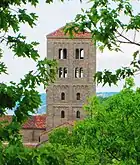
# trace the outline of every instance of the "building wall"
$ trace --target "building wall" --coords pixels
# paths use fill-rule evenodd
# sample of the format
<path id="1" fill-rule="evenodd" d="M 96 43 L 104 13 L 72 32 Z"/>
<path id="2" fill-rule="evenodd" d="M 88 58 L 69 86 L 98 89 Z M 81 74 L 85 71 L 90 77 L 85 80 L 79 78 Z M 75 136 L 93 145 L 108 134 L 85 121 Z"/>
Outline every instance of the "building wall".
<path id="1" fill-rule="evenodd" d="M 48 38 L 47 41 L 47 57 L 50 59 L 55 59 L 58 61 L 59 67 L 64 67 L 68 68 L 68 77 L 66 78 L 58 78 L 57 76 L 57 79 L 55 83 L 48 87 L 47 94 L 48 98 L 47 99 L 47 129 L 53 128 L 69 120 L 78 120 L 79 118 L 76 118 L 76 112 L 80 110 L 80 118 L 85 118 L 85 113 L 82 108 L 82 106 L 86 103 L 87 97 L 88 97 L 93 94 L 95 94 L 96 90 L 95 84 L 93 81 L 93 75 L 96 71 L 96 50 L 93 44 L 90 39 L 71 39 L 61 38 L 63 39 Z M 76 51 L 74 51 L 78 48 L 80 49 L 83 48 L 84 50 L 84 59 L 75 59 Z M 83 78 L 75 78 L 75 69 L 76 67 L 81 68 L 82 66 L 84 75 Z M 64 48 L 68 49 L 67 50 L 67 59 L 59 59 L 59 49 L 63 49 Z M 66 100 L 61 100 L 61 93 L 64 92 L 66 96 Z M 76 93 L 80 92 L 80 100 L 76 100 Z M 61 111 L 65 111 L 65 118 L 61 118 Z"/>
<path id="2" fill-rule="evenodd" d="M 23 137 L 23 141 L 24 143 L 33 142 L 39 142 L 39 136 L 40 136 L 43 131 L 44 133 L 44 129 L 23 129 L 21 130 L 21 134 Z"/>

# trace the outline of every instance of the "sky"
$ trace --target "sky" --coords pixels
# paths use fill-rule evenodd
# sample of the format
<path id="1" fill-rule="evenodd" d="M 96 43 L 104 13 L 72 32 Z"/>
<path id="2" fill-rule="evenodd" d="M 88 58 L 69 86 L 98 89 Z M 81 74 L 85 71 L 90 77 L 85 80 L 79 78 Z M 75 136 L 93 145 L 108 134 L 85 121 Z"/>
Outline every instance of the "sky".
<path id="1" fill-rule="evenodd" d="M 39 17 L 37 23 L 36 21 L 37 26 L 32 29 L 33 28 L 30 28 L 26 25 L 21 25 L 21 29 L 20 31 L 22 34 L 27 36 L 27 41 L 37 41 L 40 43 L 38 47 L 38 50 L 42 59 L 46 56 L 47 56 L 46 51 L 47 53 L 46 40 L 46 35 L 54 31 L 63 26 L 68 22 L 73 21 L 76 15 L 77 14 L 81 12 L 81 8 L 89 8 L 91 4 L 83 3 L 85 2 L 81 3 L 80 2 L 75 0 L 71 1 L 67 1 L 63 3 L 56 1 L 52 4 L 45 4 L 45 0 L 41 0 L 40 4 L 35 8 L 30 6 L 31 5 L 26 6 L 29 12 L 35 12 Z M 105 50 L 102 54 L 98 49 L 97 52 L 97 71 L 106 69 L 110 69 L 112 71 L 122 66 L 128 66 L 130 62 L 132 59 L 132 53 L 134 52 L 135 48 L 134 46 L 128 46 L 122 45 L 122 47 L 123 53 L 119 52 L 120 53 L 112 52 Z M 25 59 L 14 57 L 11 51 L 10 51 L 6 48 L 4 48 L 5 53 L 4 54 L 4 61 L 8 67 L 8 71 L 9 75 L 0 75 L 0 81 L 3 82 L 15 81 L 18 82 L 22 76 L 30 70 L 35 69 L 35 65 L 33 61 L 28 59 Z M 97 87 L 97 92 L 117 92 L 121 90 L 124 82 L 123 81 L 117 84 L 119 85 L 110 87 L 106 86 L 102 87 L 101 85 Z M 136 85 L 136 86 L 140 86 L 140 77 L 138 74 L 135 79 Z M 44 87 L 39 87 L 38 89 L 40 93 L 44 93 L 46 91 L 42 88 Z M 131 37 L 132 33 L 130 33 Z"/>

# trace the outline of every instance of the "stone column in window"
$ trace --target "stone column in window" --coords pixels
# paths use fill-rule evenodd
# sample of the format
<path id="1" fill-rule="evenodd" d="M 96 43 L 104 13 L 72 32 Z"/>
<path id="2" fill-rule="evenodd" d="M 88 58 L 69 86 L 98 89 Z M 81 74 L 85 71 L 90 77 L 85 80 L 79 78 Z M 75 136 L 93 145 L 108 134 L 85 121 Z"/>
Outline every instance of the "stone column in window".
<path id="1" fill-rule="evenodd" d="M 80 68 L 80 78 L 83 78 L 84 76 L 83 72 L 83 68 Z"/>
<path id="2" fill-rule="evenodd" d="M 68 72 L 67 68 L 64 68 L 64 78 L 67 78 L 68 76 Z"/>
<path id="3" fill-rule="evenodd" d="M 63 76 L 63 69 L 60 67 L 58 71 L 59 77 L 60 78 L 64 77 Z"/>
<path id="4" fill-rule="evenodd" d="M 59 49 L 59 59 L 63 59 L 63 50 L 61 49 Z"/>
<path id="5" fill-rule="evenodd" d="M 80 49 L 80 59 L 84 59 L 84 49 Z"/>
<path id="6" fill-rule="evenodd" d="M 75 68 L 75 78 L 79 78 L 79 69 L 77 68 Z"/>

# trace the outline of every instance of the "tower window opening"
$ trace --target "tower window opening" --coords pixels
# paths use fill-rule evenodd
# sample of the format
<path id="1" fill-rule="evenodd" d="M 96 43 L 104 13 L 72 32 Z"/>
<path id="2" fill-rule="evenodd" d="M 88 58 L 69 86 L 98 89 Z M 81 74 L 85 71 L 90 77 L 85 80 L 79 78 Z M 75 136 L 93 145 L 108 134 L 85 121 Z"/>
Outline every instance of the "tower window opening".
<path id="1" fill-rule="evenodd" d="M 84 59 L 84 50 L 82 49 L 80 49 L 80 59 Z"/>
<path id="2" fill-rule="evenodd" d="M 61 111 L 61 118 L 65 118 L 65 112 L 63 111 Z"/>
<path id="3" fill-rule="evenodd" d="M 76 99 L 79 100 L 80 100 L 80 93 L 77 93 L 76 95 Z"/>
<path id="4" fill-rule="evenodd" d="M 65 48 L 63 49 L 59 49 L 59 59 L 67 59 L 67 49 Z"/>
<path id="5" fill-rule="evenodd" d="M 79 69 L 77 68 L 75 68 L 75 78 L 79 78 Z"/>
<path id="6" fill-rule="evenodd" d="M 80 118 L 80 111 L 77 111 L 76 114 L 76 118 Z"/>
<path id="7" fill-rule="evenodd" d="M 63 50 L 61 49 L 59 49 L 59 59 L 63 59 Z"/>
<path id="8" fill-rule="evenodd" d="M 67 59 L 67 49 L 63 49 L 63 59 Z"/>
<path id="9" fill-rule="evenodd" d="M 58 70 L 58 74 L 59 78 L 67 78 L 68 76 L 68 70 L 69 69 L 65 68 L 60 67 Z"/>
<path id="10" fill-rule="evenodd" d="M 79 59 L 79 49 L 76 49 L 75 59 Z"/>
<path id="11" fill-rule="evenodd" d="M 62 78 L 63 76 L 63 69 L 60 67 L 58 71 L 59 72 L 58 75 L 59 73 L 59 78 Z"/>
<path id="12" fill-rule="evenodd" d="M 65 93 L 63 91 L 61 94 L 61 100 L 65 100 Z"/>
<path id="13" fill-rule="evenodd" d="M 80 68 L 80 78 L 83 78 L 84 76 L 83 72 L 83 68 Z"/>
<path id="14" fill-rule="evenodd" d="M 68 73 L 67 68 L 64 68 L 64 78 L 67 78 L 68 77 Z"/>

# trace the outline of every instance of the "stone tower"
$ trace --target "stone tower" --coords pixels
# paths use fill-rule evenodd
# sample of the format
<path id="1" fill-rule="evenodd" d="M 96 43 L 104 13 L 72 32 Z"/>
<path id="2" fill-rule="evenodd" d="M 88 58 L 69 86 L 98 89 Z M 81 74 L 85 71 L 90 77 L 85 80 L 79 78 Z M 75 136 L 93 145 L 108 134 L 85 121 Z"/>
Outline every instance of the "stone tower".
<path id="1" fill-rule="evenodd" d="M 47 130 L 58 126 L 68 121 L 71 121 L 81 119 L 85 117 L 85 113 L 82 108 L 83 105 L 86 101 L 87 97 L 96 92 L 96 87 L 93 81 L 93 75 L 96 70 L 96 50 L 91 40 L 91 36 L 89 32 L 75 34 L 74 39 L 70 39 L 68 35 L 64 35 L 62 27 L 54 32 L 47 35 L 47 57 L 50 59 L 57 59 L 59 65 L 57 79 L 54 84 L 50 85 L 47 90 Z"/>

